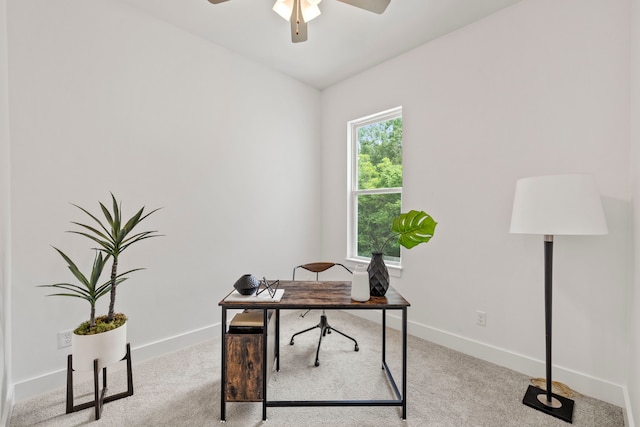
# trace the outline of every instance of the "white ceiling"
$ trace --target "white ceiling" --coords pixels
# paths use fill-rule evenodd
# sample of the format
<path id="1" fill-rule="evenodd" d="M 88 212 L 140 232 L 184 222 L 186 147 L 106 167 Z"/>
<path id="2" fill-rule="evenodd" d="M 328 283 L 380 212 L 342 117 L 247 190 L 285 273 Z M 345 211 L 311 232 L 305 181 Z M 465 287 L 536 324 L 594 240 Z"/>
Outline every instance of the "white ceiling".
<path id="1" fill-rule="evenodd" d="M 215 5 L 205 0 L 119 0 L 158 18 L 265 65 L 272 67 L 314 87 L 322 89 L 400 54 L 493 13 L 520 0 L 392 0 L 386 11 L 380 15 L 334 0 L 323 0 L 319 5 L 322 15 L 308 23 L 308 41 L 295 44 L 291 42 L 289 23 L 271 10 L 275 0 L 232 0 Z"/>

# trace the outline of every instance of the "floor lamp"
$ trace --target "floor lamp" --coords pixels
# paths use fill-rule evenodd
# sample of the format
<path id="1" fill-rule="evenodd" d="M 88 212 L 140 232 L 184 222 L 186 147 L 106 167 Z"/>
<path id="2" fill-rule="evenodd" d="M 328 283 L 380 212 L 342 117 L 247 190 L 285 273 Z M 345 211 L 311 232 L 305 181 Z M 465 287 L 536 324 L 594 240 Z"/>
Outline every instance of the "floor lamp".
<path id="1" fill-rule="evenodd" d="M 545 326 L 546 350 L 546 391 L 532 385 L 529 386 L 523 400 L 524 404 L 570 423 L 572 422 L 574 402 L 568 398 L 552 393 L 551 359 L 552 337 L 552 283 L 553 235 L 600 235 L 607 234 L 607 227 L 600 199 L 593 176 L 585 174 L 571 174 L 525 178 L 517 180 L 510 229 L 510 233 L 527 234 L 539 234 L 544 236 Z"/>

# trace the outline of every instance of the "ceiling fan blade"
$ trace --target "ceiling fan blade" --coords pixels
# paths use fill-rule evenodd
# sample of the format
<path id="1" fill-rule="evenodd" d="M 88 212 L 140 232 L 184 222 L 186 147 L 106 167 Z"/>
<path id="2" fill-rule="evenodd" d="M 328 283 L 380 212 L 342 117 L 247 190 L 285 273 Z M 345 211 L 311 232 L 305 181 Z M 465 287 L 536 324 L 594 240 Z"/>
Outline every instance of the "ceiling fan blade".
<path id="1" fill-rule="evenodd" d="M 228 0 L 208 0 L 209 2 L 213 4 L 218 4 L 226 1 Z"/>
<path id="2" fill-rule="evenodd" d="M 391 0 L 337 0 L 339 1 L 359 8 L 373 12 L 379 14 L 383 13 L 385 11 Z"/>
<path id="3" fill-rule="evenodd" d="M 291 32 L 292 42 L 297 43 L 307 41 L 307 24 L 304 20 L 300 7 L 299 2 L 301 0 L 294 0 L 291 17 L 290 16 Z"/>

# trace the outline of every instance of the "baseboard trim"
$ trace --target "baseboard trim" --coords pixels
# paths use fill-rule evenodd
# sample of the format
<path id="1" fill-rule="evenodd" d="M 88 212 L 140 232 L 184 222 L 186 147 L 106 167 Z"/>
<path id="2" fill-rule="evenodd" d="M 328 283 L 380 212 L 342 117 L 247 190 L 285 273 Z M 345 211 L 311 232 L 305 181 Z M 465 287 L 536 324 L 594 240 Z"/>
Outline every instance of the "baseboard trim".
<path id="1" fill-rule="evenodd" d="M 623 389 L 625 405 L 624 408 L 625 408 L 624 412 L 625 420 L 624 418 L 625 423 L 625 427 L 635 427 L 635 424 L 632 410 L 631 399 L 629 395 L 628 388 L 624 385 Z"/>
<path id="2" fill-rule="evenodd" d="M 9 388 L 8 394 L 5 401 L 2 406 L 2 410 L 0 414 L 0 426 L 9 427 L 9 422 L 13 408 L 14 404 L 13 397 L 13 391 L 11 387 Z"/>
<path id="3" fill-rule="evenodd" d="M 191 345 L 194 345 L 220 335 L 220 323 L 211 325 L 160 340 L 132 347 L 132 358 L 135 371 L 135 364 L 142 361 L 165 354 L 182 349 Z M 19 401 L 58 389 L 64 388 L 66 383 L 66 366 L 65 368 L 25 380 L 14 384 L 14 391 L 15 401 Z"/>
<path id="4" fill-rule="evenodd" d="M 206 326 L 201 328 L 153 342 L 140 345 L 132 348 L 132 357 L 134 362 L 141 361 L 185 348 L 186 347 L 220 336 L 220 322 L 212 325 Z"/>
<path id="5" fill-rule="evenodd" d="M 534 377 L 545 377 L 545 362 L 501 348 L 477 341 L 409 320 L 408 325 L 408 333 L 414 336 L 507 368 Z M 624 386 L 561 366 L 554 364 L 553 369 L 554 380 L 561 381 L 579 393 L 619 406 L 628 411 L 629 403 L 625 397 Z M 387 325 L 396 329 L 401 329 L 401 319 L 396 310 L 388 311 L 387 320 Z M 353 311 L 349 313 L 380 323 L 382 316 L 374 311 Z M 526 386 L 523 390 L 523 396 L 526 390 Z"/>

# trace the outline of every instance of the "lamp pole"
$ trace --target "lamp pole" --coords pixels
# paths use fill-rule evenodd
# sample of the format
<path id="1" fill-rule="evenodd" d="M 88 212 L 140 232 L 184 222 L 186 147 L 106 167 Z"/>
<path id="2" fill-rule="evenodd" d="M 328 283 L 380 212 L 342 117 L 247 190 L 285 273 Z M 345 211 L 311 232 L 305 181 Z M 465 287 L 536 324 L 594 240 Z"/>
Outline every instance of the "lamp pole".
<path id="1" fill-rule="evenodd" d="M 553 235 L 544 234 L 544 265 L 545 271 L 544 275 L 545 287 L 545 331 L 546 353 L 546 391 L 530 384 L 523 399 L 523 404 L 563 420 L 572 423 L 574 404 L 572 399 L 556 394 L 552 394 L 552 304 L 553 242 Z"/>
<path id="2" fill-rule="evenodd" d="M 544 235 L 544 253 L 545 275 L 545 329 L 546 351 L 546 396 L 542 394 L 538 394 L 538 400 L 543 404 L 552 408 L 560 408 L 562 405 L 559 400 L 552 396 L 552 305 L 552 295 L 553 291 L 552 286 L 553 242 L 553 235 Z"/>

